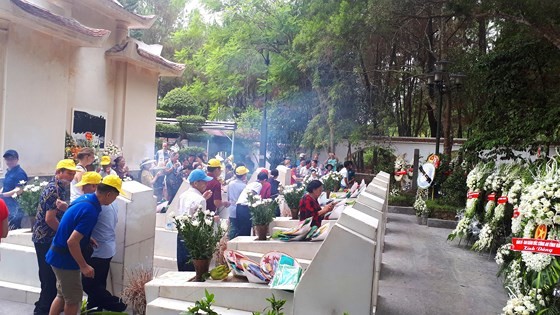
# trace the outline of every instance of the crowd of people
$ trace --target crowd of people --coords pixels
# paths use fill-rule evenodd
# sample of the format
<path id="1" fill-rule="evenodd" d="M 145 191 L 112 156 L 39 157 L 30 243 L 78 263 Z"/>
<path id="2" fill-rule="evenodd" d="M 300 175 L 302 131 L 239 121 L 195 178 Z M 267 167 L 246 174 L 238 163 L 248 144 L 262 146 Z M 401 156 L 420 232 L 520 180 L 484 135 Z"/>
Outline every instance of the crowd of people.
<path id="1" fill-rule="evenodd" d="M 111 260 L 116 253 L 116 230 L 118 209 L 114 202 L 121 192 L 122 179 L 130 175 L 122 157 L 118 157 L 113 164 L 110 157 L 104 155 L 100 160 L 99 170 L 92 170 L 92 164 L 95 159 L 94 151 L 90 148 L 82 148 L 77 155 L 77 163 L 72 159 L 59 160 L 54 169 L 54 175 L 42 191 L 39 200 L 35 223 L 32 228 L 32 240 L 36 253 L 41 289 L 38 300 L 35 304 L 34 314 L 40 315 L 53 314 L 77 314 L 82 302 L 83 292 L 88 295 L 87 308 L 93 310 L 123 311 L 128 307 L 120 298 L 112 294 L 105 288 Z M 9 229 L 20 229 L 23 213 L 14 197 L 22 193 L 22 187 L 28 180 L 27 175 L 19 164 L 19 154 L 14 150 L 7 150 L 3 156 L 7 168 L 1 193 L 0 206 L 1 236 L 6 237 Z"/>
<path id="2" fill-rule="evenodd" d="M 88 295 L 87 308 L 114 311 L 124 311 L 127 305 L 105 289 L 111 260 L 116 252 L 116 230 L 118 209 L 114 202 L 121 191 L 122 180 L 133 179 L 123 156 L 116 157 L 113 161 L 109 156 L 100 157 L 98 170 L 92 168 L 96 156 L 91 148 L 83 148 L 77 153 L 76 160 L 65 159 L 58 162 L 53 176 L 41 193 L 35 223 L 32 229 L 32 239 L 36 251 L 41 291 L 33 314 L 58 314 L 64 310 L 66 314 L 76 314 L 81 303 L 83 291 Z M 170 202 L 179 197 L 176 216 L 193 214 L 200 208 L 214 212 L 216 219 L 229 219 L 229 238 L 251 235 L 252 225 L 249 204 L 249 194 L 259 195 L 263 199 L 276 198 L 279 194 L 278 170 L 259 169 L 254 182 L 248 183 L 249 168 L 242 163 L 234 164 L 232 157 L 225 159 L 214 158 L 207 161 L 205 154 L 188 155 L 180 162 L 178 153 L 172 150 L 164 143 L 161 150 L 157 151 L 153 159 L 147 158 L 141 162 L 138 181 L 152 188 L 157 199 Z M 312 218 L 312 225 L 320 226 L 323 216 L 334 208 L 334 204 L 320 205 L 318 200 L 323 190 L 320 178 L 336 171 L 343 176 L 339 185 L 344 188 L 353 184 L 356 179 L 352 161 L 345 161 L 341 166 L 334 154 L 330 153 L 328 159 L 320 164 L 317 155 L 309 161 L 302 153 L 299 163 L 295 164 L 287 157 L 283 164 L 291 171 L 291 183 L 300 186 L 305 183 L 307 193 L 300 201 L 300 219 Z M 0 237 L 6 237 L 8 230 L 20 228 L 23 213 L 14 197 L 22 193 L 22 187 L 29 179 L 19 163 L 19 156 L 16 150 L 7 150 L 3 156 L 7 170 L 0 195 Z M 179 271 L 194 271 L 184 240 L 177 236 L 177 266 Z M 189 188 L 177 197 L 178 190 L 185 181 Z M 279 207 L 275 216 L 281 216 Z"/>
<path id="3" fill-rule="evenodd" d="M 208 161 L 205 169 L 189 169 L 185 173 L 189 188 L 179 196 L 179 202 L 175 216 L 191 216 L 199 209 L 208 210 L 214 213 L 216 219 L 229 219 L 229 227 L 228 238 L 232 239 L 238 236 L 250 236 L 253 228 L 250 211 L 250 194 L 259 196 L 263 199 L 274 198 L 278 197 L 280 184 L 278 180 L 279 173 L 277 169 L 269 170 L 262 168 L 257 170 L 256 181 L 248 183 L 248 175 L 251 171 L 242 163 L 233 164 L 230 160 L 221 161 L 218 157 Z M 341 174 L 340 186 L 344 188 L 352 185 L 355 181 L 355 174 L 352 161 L 347 161 L 340 165 L 334 154 L 330 153 L 328 159 L 321 165 L 315 155 L 314 160 L 306 160 L 304 155 L 300 156 L 299 165 L 293 165 L 288 157 L 283 164 L 287 169 L 291 170 L 291 183 L 300 186 L 305 183 L 307 193 L 300 202 L 300 220 L 312 217 L 312 224 L 319 227 L 325 214 L 332 211 L 335 204 L 320 205 L 318 199 L 323 191 L 323 185 L 320 178 L 336 170 Z M 188 262 L 190 257 L 189 252 L 183 239 L 178 234 L 177 239 L 177 266 L 179 271 L 194 271 L 194 266 Z M 279 207 L 276 211 L 276 216 L 281 216 Z M 227 195 L 227 199 L 222 200 L 222 194 Z"/>

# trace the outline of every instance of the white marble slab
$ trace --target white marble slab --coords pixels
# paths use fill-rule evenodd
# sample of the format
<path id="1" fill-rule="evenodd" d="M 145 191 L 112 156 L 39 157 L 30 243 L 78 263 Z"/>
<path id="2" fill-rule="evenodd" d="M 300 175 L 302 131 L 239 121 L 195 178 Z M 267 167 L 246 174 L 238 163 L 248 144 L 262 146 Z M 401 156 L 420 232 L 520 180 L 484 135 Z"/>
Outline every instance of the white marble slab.
<path id="1" fill-rule="evenodd" d="M 38 271 L 37 258 L 34 247 L 16 245 L 2 242 L 4 243 L 0 243 L 0 281 L 36 287 L 40 287 L 40 282 L 38 276 Z"/>
<path id="2" fill-rule="evenodd" d="M 291 169 L 290 169 L 283 165 L 278 165 L 276 169 L 278 170 L 279 174 L 277 179 L 283 187 L 284 186 L 290 185 L 291 181 Z"/>
<path id="3" fill-rule="evenodd" d="M 177 242 L 177 231 L 172 231 L 160 228 L 157 228 L 155 232 L 155 236 L 154 255 L 159 256 L 176 258 Z"/>
<path id="4" fill-rule="evenodd" d="M 375 241 L 367 238 L 344 227 L 337 223 L 321 249 L 303 276 L 295 291 L 294 304 L 294 314 L 342 314 L 346 311 L 350 314 L 372 314 L 372 295 L 374 275 Z"/>
<path id="5" fill-rule="evenodd" d="M 228 249 L 243 251 L 247 251 L 265 254 L 266 253 L 272 251 L 280 251 L 294 257 L 312 260 L 323 242 L 321 241 L 315 242 L 303 241 L 285 242 L 277 240 L 256 241 L 256 236 L 240 236 L 228 242 Z"/>

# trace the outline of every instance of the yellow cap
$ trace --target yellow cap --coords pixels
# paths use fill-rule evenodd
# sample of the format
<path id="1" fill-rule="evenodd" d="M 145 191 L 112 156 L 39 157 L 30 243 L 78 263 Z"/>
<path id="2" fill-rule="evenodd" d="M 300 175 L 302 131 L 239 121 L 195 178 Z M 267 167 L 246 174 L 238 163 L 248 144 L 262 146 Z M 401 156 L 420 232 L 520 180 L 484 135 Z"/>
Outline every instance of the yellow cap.
<path id="1" fill-rule="evenodd" d="M 110 186 L 118 190 L 120 194 L 124 194 L 121 188 L 122 188 L 122 182 L 121 178 L 116 175 L 109 175 L 105 177 L 104 177 L 101 182 L 102 184 Z"/>
<path id="2" fill-rule="evenodd" d="M 244 166 L 241 166 L 237 167 L 235 171 L 236 175 L 244 175 L 248 173 L 250 171 Z"/>
<path id="3" fill-rule="evenodd" d="M 208 162 L 208 167 L 217 167 L 221 168 L 221 162 L 217 159 L 210 159 Z"/>
<path id="4" fill-rule="evenodd" d="M 56 170 L 64 169 L 72 171 L 82 171 L 78 169 L 77 170 L 74 160 L 70 159 L 63 159 L 58 162 L 56 166 Z"/>
<path id="5" fill-rule="evenodd" d="M 88 184 L 92 184 L 96 185 L 100 183 L 101 183 L 102 179 L 101 175 L 96 172 L 84 172 L 81 179 L 75 186 L 79 186 L 77 187 L 83 186 Z"/>
<path id="6" fill-rule="evenodd" d="M 102 155 L 100 164 L 103 166 L 110 165 L 111 163 L 111 158 L 108 156 L 103 156 Z"/>

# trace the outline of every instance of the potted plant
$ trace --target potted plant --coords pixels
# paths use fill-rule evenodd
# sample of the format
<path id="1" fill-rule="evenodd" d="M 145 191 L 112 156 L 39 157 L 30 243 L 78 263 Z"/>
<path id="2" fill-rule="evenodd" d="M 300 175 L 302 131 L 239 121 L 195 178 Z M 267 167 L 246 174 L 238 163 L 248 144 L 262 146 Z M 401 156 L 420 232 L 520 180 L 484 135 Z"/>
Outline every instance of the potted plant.
<path id="1" fill-rule="evenodd" d="M 274 220 L 275 216 L 275 210 L 279 204 L 275 200 L 271 199 L 261 199 L 256 196 L 249 195 L 249 208 L 251 215 L 252 222 L 259 240 L 266 240 L 268 231 L 269 224 Z"/>
<path id="2" fill-rule="evenodd" d="M 299 204 L 305 193 L 305 189 L 302 187 L 299 188 L 295 185 L 284 186 L 283 192 L 283 196 L 285 201 L 287 205 L 290 209 L 292 215 L 292 219 L 297 220 L 299 219 Z"/>
<path id="3" fill-rule="evenodd" d="M 201 206 L 192 216 L 182 216 L 174 218 L 175 225 L 179 234 L 184 240 L 186 246 L 191 254 L 191 258 L 195 267 L 196 274 L 195 281 L 199 282 L 203 282 L 203 275 L 208 273 L 210 261 L 217 247 L 219 242 L 227 228 L 225 221 L 220 224 L 215 223 L 214 217 L 214 213 L 207 210 L 203 211 Z"/>
<path id="4" fill-rule="evenodd" d="M 342 179 L 342 175 L 334 172 L 330 172 L 330 173 L 322 177 L 321 180 L 323 182 L 323 186 L 327 196 L 327 198 L 330 198 L 330 193 L 338 190 L 340 186 L 340 182 Z"/>
<path id="5" fill-rule="evenodd" d="M 39 183 L 39 178 L 35 176 L 34 181 L 24 186 L 23 187 L 23 191 L 17 198 L 18 203 L 21 208 L 25 214 L 29 223 L 27 224 L 24 223 L 25 226 L 30 225 L 29 227 L 33 227 L 35 221 L 35 217 L 37 213 L 37 209 L 39 204 L 41 192 L 42 192 L 45 186 L 49 183 L 45 181 Z M 19 184 L 26 184 L 23 181 Z"/>

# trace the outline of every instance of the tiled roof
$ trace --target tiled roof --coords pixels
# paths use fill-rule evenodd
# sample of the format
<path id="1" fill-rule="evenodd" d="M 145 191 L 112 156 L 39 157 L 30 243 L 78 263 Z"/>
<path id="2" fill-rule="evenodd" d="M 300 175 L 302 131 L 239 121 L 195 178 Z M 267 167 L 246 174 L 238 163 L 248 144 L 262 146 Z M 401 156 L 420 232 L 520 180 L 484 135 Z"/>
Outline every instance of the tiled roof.
<path id="1" fill-rule="evenodd" d="M 137 21 L 140 24 L 134 24 L 133 27 L 136 28 L 150 28 L 155 21 L 156 15 L 140 15 L 126 10 L 120 2 L 116 0 L 102 0 L 108 8 L 112 11 L 124 17 Z"/>
<path id="2" fill-rule="evenodd" d="M 88 27 L 80 23 L 74 19 L 58 15 L 55 14 L 47 10 L 34 5 L 24 0 L 12 0 L 10 1 L 19 8 L 27 13 L 70 30 L 77 32 L 81 34 L 93 37 L 100 38 L 107 36 L 111 33 L 109 30 L 101 29 L 97 29 Z"/>
<path id="3" fill-rule="evenodd" d="M 173 70 L 178 71 L 182 71 L 186 68 L 184 64 L 175 63 L 168 60 L 158 55 L 153 54 L 147 51 L 142 49 L 137 46 L 136 48 L 139 55 L 151 61 L 159 64 Z"/>
<path id="4" fill-rule="evenodd" d="M 153 64 L 160 66 L 164 68 L 178 76 L 181 75 L 185 68 L 185 64 L 175 63 L 164 58 L 156 54 L 151 53 L 144 49 L 140 48 L 140 45 L 132 39 L 128 39 L 122 43 L 114 46 L 105 53 L 110 56 L 112 55 L 127 58 L 132 58 L 136 60 L 143 61 L 144 63 Z"/>

